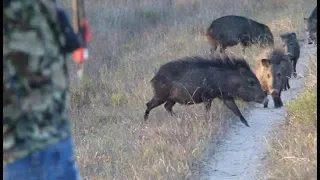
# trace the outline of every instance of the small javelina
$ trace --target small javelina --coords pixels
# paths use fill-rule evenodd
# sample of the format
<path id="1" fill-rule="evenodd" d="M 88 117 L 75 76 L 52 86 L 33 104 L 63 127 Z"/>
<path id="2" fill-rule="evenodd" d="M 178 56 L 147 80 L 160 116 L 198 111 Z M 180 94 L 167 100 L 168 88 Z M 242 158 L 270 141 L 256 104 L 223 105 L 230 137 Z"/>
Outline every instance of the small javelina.
<path id="1" fill-rule="evenodd" d="M 317 43 L 317 5 L 314 10 L 312 12 L 308 18 L 304 18 L 304 21 L 305 19 L 307 25 L 308 39 L 308 44 L 312 44 L 313 41 L 316 45 Z"/>
<path id="2" fill-rule="evenodd" d="M 234 98 L 240 98 L 246 101 L 254 101 L 263 104 L 266 99 L 267 101 L 267 94 L 263 91 L 259 82 L 247 63 L 244 59 L 224 57 L 212 57 L 207 59 L 202 57 L 186 57 L 184 58 L 169 62 L 161 66 L 159 70 L 151 81 L 154 91 L 154 97 L 146 104 L 147 108 L 145 112 L 144 119 L 147 120 L 149 114 L 152 109 L 164 103 L 165 103 L 164 107 L 172 116 L 173 114 L 172 107 L 177 103 L 187 105 L 202 103 L 205 103 L 206 112 L 209 113 L 211 106 L 212 100 L 217 97 L 221 99 L 227 107 L 235 113 L 245 125 L 249 127 L 248 123 L 242 115 L 234 101 Z"/>
<path id="3" fill-rule="evenodd" d="M 267 46 L 271 47 L 274 45 L 274 41 L 273 36 L 268 26 L 245 17 L 232 15 L 227 15 L 229 16 L 224 16 L 217 19 L 213 21 L 209 28 L 207 29 L 206 36 L 209 42 L 212 46 L 211 50 L 212 54 L 217 48 L 220 44 L 220 53 L 225 53 L 225 49 L 228 47 L 234 46 L 241 42 L 242 46 L 242 51 L 245 55 L 245 48 L 250 46 L 252 44 L 259 44 L 261 48 Z"/>
<path id="4" fill-rule="evenodd" d="M 261 54 L 256 62 L 256 66 L 255 71 L 256 71 L 256 75 L 263 89 L 266 93 L 271 95 L 273 99 L 275 108 L 278 108 L 284 105 L 283 104 L 281 98 L 281 92 L 286 84 L 289 85 L 288 82 L 292 72 L 292 64 L 289 57 L 283 50 L 279 49 L 270 49 L 266 50 Z M 268 104 L 268 101 L 266 101 L 263 107 L 267 108 Z"/>
<path id="5" fill-rule="evenodd" d="M 297 39 L 296 34 L 297 33 L 291 32 L 287 33 L 285 33 L 280 35 L 281 39 L 283 42 L 283 46 L 285 50 L 285 51 L 290 57 L 293 67 L 293 76 L 296 77 L 297 77 L 296 69 L 296 65 L 300 55 L 300 46 Z"/>

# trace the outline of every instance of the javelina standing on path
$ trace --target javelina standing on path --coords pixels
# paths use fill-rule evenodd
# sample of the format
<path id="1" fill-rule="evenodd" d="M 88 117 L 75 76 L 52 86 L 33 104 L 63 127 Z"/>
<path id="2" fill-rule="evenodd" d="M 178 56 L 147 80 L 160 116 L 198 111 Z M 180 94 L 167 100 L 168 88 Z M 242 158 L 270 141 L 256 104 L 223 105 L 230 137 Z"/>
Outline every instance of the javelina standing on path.
<path id="1" fill-rule="evenodd" d="M 288 77 L 290 77 L 292 72 L 292 65 L 290 59 L 291 58 L 280 49 L 271 49 L 265 51 L 261 54 L 256 62 L 256 75 L 263 89 L 266 93 L 271 95 L 274 101 L 275 108 L 278 108 L 284 105 L 283 104 L 281 98 L 281 92 L 285 85 L 288 81 Z M 269 102 L 265 101 L 264 107 L 267 108 Z"/>
<path id="2" fill-rule="evenodd" d="M 154 91 L 154 97 L 146 104 L 147 108 L 145 112 L 144 119 L 147 120 L 149 114 L 152 109 L 164 103 L 165 103 L 164 108 L 172 115 L 174 114 L 172 108 L 176 103 L 188 105 L 201 103 L 205 103 L 206 112 L 209 113 L 211 106 L 212 100 L 217 97 L 223 100 L 224 104 L 237 115 L 244 124 L 249 127 L 248 123 L 242 115 L 234 101 L 234 98 L 240 98 L 246 101 L 254 101 L 260 103 L 267 99 L 267 94 L 263 91 L 259 82 L 247 63 L 244 59 L 233 59 L 228 57 L 224 57 L 207 59 L 200 57 L 186 57 L 181 59 L 169 62 L 161 66 L 159 70 L 151 81 Z"/>
<path id="3" fill-rule="evenodd" d="M 293 67 L 293 76 L 296 77 L 297 77 L 296 69 L 296 65 L 300 55 L 300 46 L 297 39 L 296 34 L 293 32 L 288 32 L 290 33 L 285 33 L 280 35 L 281 39 L 282 40 L 284 44 L 283 45 L 287 54 L 289 54 Z"/>
<path id="4" fill-rule="evenodd" d="M 268 26 L 265 25 L 245 17 L 232 15 L 227 15 L 229 16 L 224 16 L 214 20 L 210 26 L 207 31 L 206 36 L 209 42 L 212 46 L 211 50 L 212 54 L 217 48 L 220 44 L 220 53 L 225 53 L 225 49 L 228 47 L 237 45 L 238 43 L 242 43 L 242 49 L 243 55 L 245 52 L 245 48 L 250 46 L 252 44 L 259 44 L 261 48 L 267 45 L 270 46 L 274 46 L 274 41 L 273 36 Z"/>
<path id="5" fill-rule="evenodd" d="M 314 10 L 313 10 L 311 14 L 308 18 L 304 18 L 304 20 L 305 20 L 307 24 L 308 40 L 308 44 L 312 44 L 312 40 L 316 45 L 317 43 L 317 5 Z"/>

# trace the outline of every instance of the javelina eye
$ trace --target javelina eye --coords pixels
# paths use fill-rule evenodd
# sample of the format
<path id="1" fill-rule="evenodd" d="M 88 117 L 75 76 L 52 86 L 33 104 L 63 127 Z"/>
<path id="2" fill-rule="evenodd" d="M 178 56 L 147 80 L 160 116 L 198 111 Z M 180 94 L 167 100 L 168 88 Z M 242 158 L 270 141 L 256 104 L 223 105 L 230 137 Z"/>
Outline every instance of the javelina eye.
<path id="1" fill-rule="evenodd" d="M 249 80 L 249 84 L 250 86 L 254 86 L 255 85 L 255 81 L 251 80 Z"/>
<path id="2" fill-rule="evenodd" d="M 267 78 L 270 78 L 270 74 L 267 74 Z"/>
<path id="3" fill-rule="evenodd" d="M 277 76 L 280 77 L 281 75 L 281 73 L 277 73 Z"/>

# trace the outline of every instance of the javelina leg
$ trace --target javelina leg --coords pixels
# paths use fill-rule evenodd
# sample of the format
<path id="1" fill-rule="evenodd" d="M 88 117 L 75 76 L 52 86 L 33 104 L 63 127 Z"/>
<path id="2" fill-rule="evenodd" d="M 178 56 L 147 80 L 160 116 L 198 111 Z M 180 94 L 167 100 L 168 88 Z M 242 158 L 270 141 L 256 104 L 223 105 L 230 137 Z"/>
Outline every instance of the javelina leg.
<path id="1" fill-rule="evenodd" d="M 267 108 L 268 106 L 268 101 L 265 101 L 263 105 L 264 105 L 264 108 Z M 268 95 L 268 94 L 265 90 L 265 94 Z"/>
<path id="2" fill-rule="evenodd" d="M 274 106 L 275 108 L 279 108 L 280 107 L 279 102 L 279 98 L 277 97 L 272 97 L 272 98 L 274 102 Z"/>
<path id="3" fill-rule="evenodd" d="M 286 80 L 282 88 L 285 92 L 287 89 L 287 82 Z"/>
<path id="4" fill-rule="evenodd" d="M 283 103 L 281 97 L 281 92 L 283 91 L 280 91 L 279 94 L 279 104 L 281 108 L 283 105 Z"/>
<path id="5" fill-rule="evenodd" d="M 237 106 L 236 103 L 235 103 L 233 98 L 229 98 L 227 99 L 223 99 L 224 104 L 231 110 L 232 110 L 234 114 L 235 114 L 239 117 L 240 117 L 241 122 L 245 124 L 247 127 L 251 127 L 248 124 L 248 123 L 243 116 Z"/>
<path id="6" fill-rule="evenodd" d="M 208 100 L 204 102 L 206 111 L 206 117 L 207 121 L 211 119 L 211 115 L 210 111 L 212 102 L 212 100 Z"/>
<path id="7" fill-rule="evenodd" d="M 288 90 L 287 89 L 288 83 L 287 78 L 284 82 L 282 89 L 284 91 Z"/>
<path id="8" fill-rule="evenodd" d="M 172 100 L 168 100 L 165 104 L 164 106 L 167 111 L 171 114 L 171 116 L 175 115 L 175 114 L 172 109 L 172 108 L 175 104 L 176 102 Z"/>
<path id="9" fill-rule="evenodd" d="M 244 46 L 242 46 L 242 54 L 245 55 L 245 51 L 246 47 Z"/>
<path id="10" fill-rule="evenodd" d="M 211 108 L 212 100 L 208 100 L 204 102 L 205 106 L 206 112 L 209 112 Z"/>
<path id="11" fill-rule="evenodd" d="M 293 68 L 293 77 L 296 78 L 297 77 L 296 68 L 297 60 L 292 60 Z"/>
<path id="12" fill-rule="evenodd" d="M 222 45 L 220 45 L 220 52 L 221 54 L 225 54 L 225 51 L 226 47 Z"/>
<path id="13" fill-rule="evenodd" d="M 211 54 L 214 54 L 214 50 L 215 52 L 217 48 L 217 45 L 213 45 L 211 49 L 210 50 Z"/>
<path id="14" fill-rule="evenodd" d="M 165 101 L 166 100 L 162 100 L 155 97 L 154 97 L 146 104 L 147 108 L 144 115 L 144 120 L 146 121 L 148 118 L 150 111 L 154 108 L 164 103 Z"/>
<path id="15" fill-rule="evenodd" d="M 246 36 L 242 37 L 242 40 L 240 42 L 242 46 L 242 54 L 245 55 L 245 50 L 247 46 L 248 48 L 249 44 L 249 36 L 248 35 L 244 35 Z"/>
<path id="16" fill-rule="evenodd" d="M 289 78 L 287 78 L 286 82 L 286 86 L 288 90 L 289 89 L 291 88 L 289 84 Z"/>

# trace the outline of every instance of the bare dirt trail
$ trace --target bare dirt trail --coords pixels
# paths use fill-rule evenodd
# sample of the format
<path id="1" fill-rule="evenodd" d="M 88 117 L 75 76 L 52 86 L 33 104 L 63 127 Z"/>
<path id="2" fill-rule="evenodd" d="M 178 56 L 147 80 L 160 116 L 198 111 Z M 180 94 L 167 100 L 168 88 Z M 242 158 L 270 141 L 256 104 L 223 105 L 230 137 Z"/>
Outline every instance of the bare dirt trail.
<path id="1" fill-rule="evenodd" d="M 219 180 L 259 180 L 264 178 L 255 176 L 260 166 L 264 161 L 263 160 L 266 156 L 266 147 L 265 140 L 270 134 L 274 128 L 285 122 L 285 115 L 286 111 L 285 107 L 275 109 L 272 99 L 269 96 L 269 103 L 268 108 L 263 108 L 262 105 L 255 105 L 250 107 L 250 111 L 244 114 L 250 126 L 249 128 L 246 127 L 239 122 L 235 123 L 229 130 L 221 141 L 216 149 L 214 154 L 209 159 L 208 163 L 205 167 L 207 174 L 200 179 Z M 297 68 L 298 77 L 290 80 L 291 89 L 282 92 L 282 99 L 284 104 L 289 100 L 295 98 L 300 89 L 303 87 L 303 79 L 301 77 L 308 62 L 309 55 L 316 53 L 316 48 L 314 45 L 302 44 L 301 42 L 301 53 L 298 61 Z"/>

